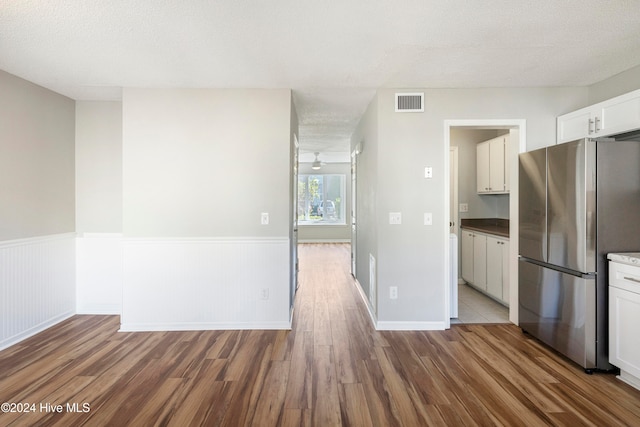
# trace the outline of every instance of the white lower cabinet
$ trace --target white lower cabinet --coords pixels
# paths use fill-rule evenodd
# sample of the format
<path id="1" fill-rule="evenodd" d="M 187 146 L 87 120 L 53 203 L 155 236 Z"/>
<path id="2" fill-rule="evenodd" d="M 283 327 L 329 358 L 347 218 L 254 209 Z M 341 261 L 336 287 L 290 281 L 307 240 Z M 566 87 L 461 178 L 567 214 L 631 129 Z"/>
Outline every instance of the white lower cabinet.
<path id="1" fill-rule="evenodd" d="M 487 241 L 487 237 L 484 235 L 475 233 L 474 238 L 474 261 L 473 282 L 475 286 L 485 291 L 487 286 L 487 253 L 486 249 Z"/>
<path id="2" fill-rule="evenodd" d="M 469 283 L 474 281 L 474 233 L 470 232 L 466 230 L 461 230 L 461 274 L 464 281 Z"/>
<path id="3" fill-rule="evenodd" d="M 508 267 L 509 241 L 507 239 L 464 229 L 462 230 L 461 259 L 462 277 L 466 282 L 504 304 L 508 305 L 509 298 Z"/>
<path id="4" fill-rule="evenodd" d="M 610 262 L 609 275 L 609 359 L 610 363 L 620 368 L 620 379 L 635 387 L 640 389 L 640 341 L 637 337 L 638 325 L 640 325 L 640 266 L 633 266 L 614 262 Z"/>

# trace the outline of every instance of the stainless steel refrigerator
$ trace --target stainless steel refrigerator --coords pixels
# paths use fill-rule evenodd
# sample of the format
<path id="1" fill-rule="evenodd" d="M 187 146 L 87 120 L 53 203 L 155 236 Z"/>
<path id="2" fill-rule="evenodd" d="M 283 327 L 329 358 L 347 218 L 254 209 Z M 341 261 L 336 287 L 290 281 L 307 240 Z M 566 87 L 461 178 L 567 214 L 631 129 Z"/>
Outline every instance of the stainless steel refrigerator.
<path id="1" fill-rule="evenodd" d="M 627 141 L 583 139 L 519 154 L 519 325 L 522 329 L 584 367 L 586 371 L 612 369 L 608 357 L 607 272 L 606 254 L 610 252 L 640 251 L 640 142 Z"/>

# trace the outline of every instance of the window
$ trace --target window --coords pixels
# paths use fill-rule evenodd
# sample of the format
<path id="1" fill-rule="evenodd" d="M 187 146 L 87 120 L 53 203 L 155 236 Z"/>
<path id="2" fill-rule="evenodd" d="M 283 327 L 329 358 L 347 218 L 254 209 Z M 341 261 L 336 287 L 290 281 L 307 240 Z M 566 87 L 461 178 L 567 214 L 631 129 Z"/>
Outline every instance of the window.
<path id="1" fill-rule="evenodd" d="M 322 174 L 306 175 L 300 174 L 298 178 L 298 224 L 303 225 L 332 224 L 337 224 L 342 225 L 346 224 L 345 217 L 345 184 L 346 176 L 343 174 Z"/>

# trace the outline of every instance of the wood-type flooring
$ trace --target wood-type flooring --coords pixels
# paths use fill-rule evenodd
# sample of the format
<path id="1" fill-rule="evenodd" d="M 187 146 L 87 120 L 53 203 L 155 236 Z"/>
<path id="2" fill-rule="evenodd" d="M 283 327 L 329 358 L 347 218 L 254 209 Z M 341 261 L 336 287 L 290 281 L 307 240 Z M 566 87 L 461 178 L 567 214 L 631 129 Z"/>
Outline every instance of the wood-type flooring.
<path id="1" fill-rule="evenodd" d="M 349 245 L 319 244 L 300 246 L 300 284 L 291 331 L 229 330 L 211 331 L 118 333 L 119 316 L 75 316 L 0 353 L 0 402 L 20 412 L 0 412 L 0 426 L 154 426 L 409 426 L 623 426 L 640 426 L 640 392 L 608 374 L 586 375 L 580 367 L 553 352 L 511 324 L 483 325 L 454 325 L 447 331 L 375 331 L 349 272 Z"/>

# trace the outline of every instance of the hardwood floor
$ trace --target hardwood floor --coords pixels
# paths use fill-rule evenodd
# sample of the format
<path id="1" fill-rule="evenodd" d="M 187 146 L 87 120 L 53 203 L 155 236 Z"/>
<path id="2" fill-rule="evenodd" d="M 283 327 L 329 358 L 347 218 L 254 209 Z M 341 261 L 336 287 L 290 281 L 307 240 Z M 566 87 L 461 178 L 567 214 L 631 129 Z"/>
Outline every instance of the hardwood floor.
<path id="1" fill-rule="evenodd" d="M 640 393 L 609 374 L 586 375 L 580 368 L 525 335 L 514 325 L 454 325 L 448 331 L 408 332 L 375 332 L 349 273 L 349 245 L 301 245 L 300 282 L 292 331 L 218 331 L 118 333 L 118 316 L 76 316 L 0 353 L 0 402 L 35 405 L 30 413 L 0 413 L 0 425 L 121 426 L 169 425 L 274 426 L 487 426 L 588 425 L 599 426 L 640 425 Z M 68 412 L 67 403 L 87 412 Z M 62 413 L 52 412 L 56 405 L 62 405 Z"/>

